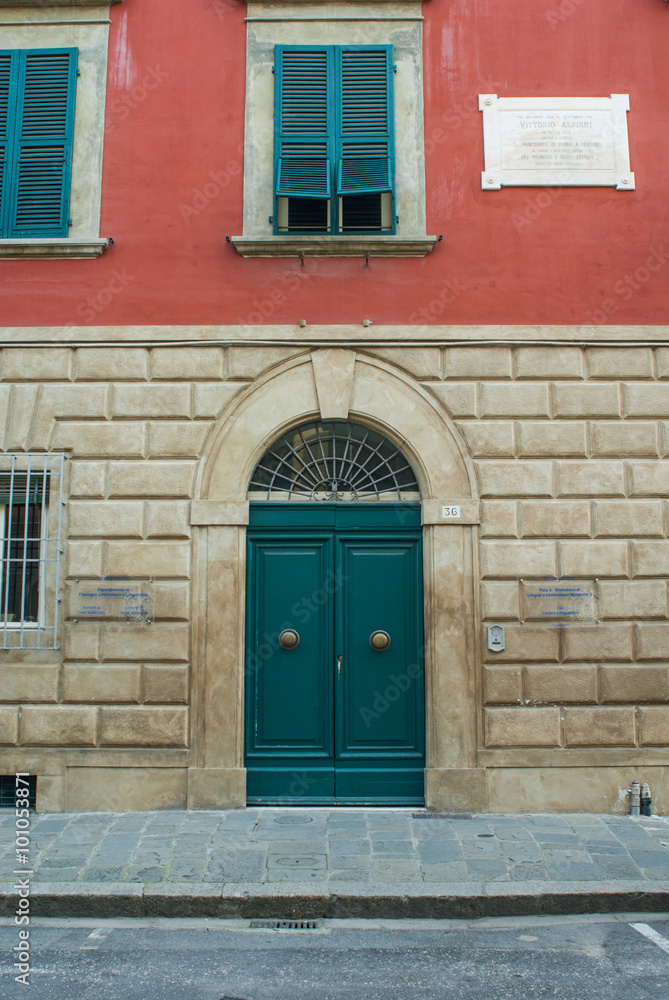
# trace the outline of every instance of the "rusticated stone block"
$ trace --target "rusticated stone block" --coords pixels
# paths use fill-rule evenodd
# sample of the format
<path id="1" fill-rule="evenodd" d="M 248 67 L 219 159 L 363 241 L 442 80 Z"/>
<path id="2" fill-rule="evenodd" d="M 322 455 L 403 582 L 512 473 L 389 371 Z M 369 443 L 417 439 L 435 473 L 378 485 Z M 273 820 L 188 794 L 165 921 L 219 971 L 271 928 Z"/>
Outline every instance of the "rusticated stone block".
<path id="1" fill-rule="evenodd" d="M 68 576 L 73 577 L 91 577 L 96 578 L 102 576 L 102 542 L 80 542 L 70 541 L 67 546 L 68 562 Z"/>
<path id="2" fill-rule="evenodd" d="M 592 422 L 591 430 L 592 452 L 594 457 L 609 457 L 616 458 L 629 456 L 658 455 L 657 423 L 629 421 L 612 420 Z"/>
<path id="3" fill-rule="evenodd" d="M 163 768 L 154 766 L 134 767 L 108 766 L 104 767 L 70 766 L 67 770 L 67 794 L 65 805 L 67 811 L 77 813 L 84 811 L 97 812 L 123 812 L 153 810 L 185 810 L 187 803 L 187 783 L 188 769 L 175 767 Z"/>
<path id="4" fill-rule="evenodd" d="M 100 745 L 117 746 L 133 746 L 184 747 L 188 745 L 188 710 L 184 708 L 169 708 L 139 707 L 135 708 L 105 707 L 100 710 Z"/>
<path id="5" fill-rule="evenodd" d="M 195 347 L 169 347 L 153 348 L 151 352 L 151 379 L 196 380 L 210 380 L 223 377 L 223 364 L 224 358 L 222 348 L 215 346 L 199 346 Z"/>
<path id="6" fill-rule="evenodd" d="M 134 543 L 110 541 L 107 546 L 107 576 L 122 576 L 130 578 L 185 578 L 189 577 L 190 559 L 190 546 L 184 543 L 155 541 Z"/>
<path id="7" fill-rule="evenodd" d="M 112 412 L 115 417 L 176 418 L 189 418 L 191 414 L 191 390 L 188 384 L 127 384 L 112 385 Z"/>
<path id="8" fill-rule="evenodd" d="M 637 624 L 637 646 L 638 660 L 669 660 L 669 623 L 655 624 Z"/>
<path id="9" fill-rule="evenodd" d="M 22 711 L 21 730 L 21 743 L 25 746 L 75 746 L 96 745 L 96 731 L 97 709 L 85 707 L 65 707 L 57 706 L 49 707 L 25 706 Z"/>
<path id="10" fill-rule="evenodd" d="M 142 537 L 143 505 L 140 501 L 99 501 L 71 501 L 69 505 L 69 537 L 85 536 L 90 537 Z"/>
<path id="11" fill-rule="evenodd" d="M 624 496 L 625 492 L 624 481 L 624 471 L 622 462 L 590 461 L 563 461 L 558 464 L 557 485 L 557 496 Z"/>
<path id="12" fill-rule="evenodd" d="M 565 741 L 567 746 L 635 746 L 634 708 L 610 708 L 564 708 L 564 725 Z"/>
<path id="13" fill-rule="evenodd" d="M 148 453 L 150 457 L 185 458 L 196 458 L 200 456 L 205 438 L 209 430 L 209 425 L 204 423 L 163 421 L 151 423 L 149 427 L 149 446 Z"/>
<path id="14" fill-rule="evenodd" d="M 530 501 L 521 503 L 521 532 L 522 536 L 537 537 L 576 536 L 587 537 L 590 533 L 590 506 L 588 502 L 574 501 Z"/>
<path id="15" fill-rule="evenodd" d="M 27 703 L 32 702 L 56 702 L 58 698 L 58 682 L 59 664 L 3 663 L 0 667 L 0 701 L 7 702 Z"/>
<path id="16" fill-rule="evenodd" d="M 516 666 L 485 666 L 484 671 L 484 696 L 486 704 L 509 704 L 520 703 L 522 696 L 522 667 Z"/>
<path id="17" fill-rule="evenodd" d="M 2 378 L 6 381 L 25 381 L 38 382 L 52 380 L 66 380 L 70 378 L 72 351 L 67 348 L 33 346 L 24 348 L 5 348 L 2 353 Z"/>
<path id="18" fill-rule="evenodd" d="M 650 348 L 600 347 L 591 347 L 586 350 L 586 363 L 589 378 L 615 379 L 622 378 L 652 378 L 653 374 L 652 365 L 652 352 Z"/>
<path id="19" fill-rule="evenodd" d="M 245 388 L 245 383 L 227 383 L 193 384 L 193 416 L 197 419 L 207 418 L 212 419 L 217 417 L 234 396 Z"/>
<path id="20" fill-rule="evenodd" d="M 481 532 L 483 536 L 513 537 L 517 536 L 517 504 L 513 501 L 483 501 L 481 507 L 482 513 Z"/>
<path id="21" fill-rule="evenodd" d="M 535 347 L 520 347 L 515 349 L 516 377 L 520 379 L 555 378 L 583 378 L 583 355 L 581 349 L 576 347 L 569 347 L 537 346 Z"/>
<path id="22" fill-rule="evenodd" d="M 159 582 L 154 584 L 154 620 L 159 621 L 171 620 L 176 621 L 181 620 L 187 622 L 190 618 L 190 589 L 188 583 Z"/>
<path id="23" fill-rule="evenodd" d="M 106 385 L 45 385 L 38 413 L 38 419 L 51 421 L 55 418 L 62 419 L 77 419 L 92 418 L 105 419 L 105 412 L 107 389 Z"/>
<path id="24" fill-rule="evenodd" d="M 483 578 L 506 578 L 555 576 L 555 542 L 511 542 L 483 541 L 481 545 L 481 569 Z"/>
<path id="25" fill-rule="evenodd" d="M 560 745 L 560 727 L 559 708 L 492 708 L 485 710 L 485 740 L 488 747 L 555 747 Z"/>
<path id="26" fill-rule="evenodd" d="M 608 664 L 602 666 L 600 672 L 600 696 L 602 703 L 623 703 L 664 702 L 669 700 L 669 668 L 666 664 L 649 666 L 634 665 Z"/>
<path id="27" fill-rule="evenodd" d="M 186 501 L 148 501 L 145 506 L 145 533 L 147 538 L 190 538 L 190 504 Z"/>
<path id="28" fill-rule="evenodd" d="M 550 417 L 549 386 L 543 383 L 513 383 L 484 383 L 481 387 L 481 416 L 485 418 L 506 417 Z"/>
<path id="29" fill-rule="evenodd" d="M 447 383 L 445 384 L 432 384 L 429 388 L 441 400 L 451 416 L 458 418 L 477 417 L 477 400 L 476 383 Z"/>
<path id="30" fill-rule="evenodd" d="M 666 586 L 663 581 L 650 581 L 648 582 L 600 582 L 600 599 L 603 619 L 667 618 L 667 595 Z"/>
<path id="31" fill-rule="evenodd" d="M 651 535 L 662 536 L 663 532 L 662 523 L 662 507 L 659 501 L 651 502 L 624 500 L 626 501 L 598 501 L 595 506 L 595 515 L 594 522 L 596 536 L 620 536 L 625 537 L 639 535 Z"/>
<path id="32" fill-rule="evenodd" d="M 586 543 L 573 541 L 558 542 L 560 575 L 568 577 L 627 577 L 627 543 L 622 541 L 590 541 Z"/>
<path id="33" fill-rule="evenodd" d="M 660 379 L 669 379 L 669 348 L 663 347 L 655 349 L 656 358 L 657 376 Z"/>
<path id="34" fill-rule="evenodd" d="M 68 660 L 83 661 L 98 660 L 100 651 L 100 625 L 88 622 L 72 623 L 68 622 L 65 627 L 64 640 L 64 658 Z"/>
<path id="35" fill-rule="evenodd" d="M 445 349 L 445 377 L 449 379 L 510 379 L 512 375 L 512 358 L 510 349 L 503 347 L 483 347 L 478 345 L 469 347 L 454 347 Z"/>
<path id="36" fill-rule="evenodd" d="M 597 667 L 592 664 L 580 664 L 578 665 L 534 665 L 526 667 L 525 676 L 525 696 L 531 703 L 558 704 L 584 704 L 597 702 Z"/>
<path id="37" fill-rule="evenodd" d="M 551 496 L 553 491 L 552 480 L 552 464 L 548 462 L 530 462 L 512 461 L 504 462 L 482 461 L 477 464 L 477 474 L 479 479 L 481 496 L 525 497 L 530 496 L 542 497 Z"/>
<path id="38" fill-rule="evenodd" d="M 616 417 L 620 415 L 620 396 L 618 386 L 613 384 L 586 384 L 556 384 L 553 389 L 555 403 L 555 416 L 568 418 L 607 417 Z"/>
<path id="39" fill-rule="evenodd" d="M 76 379 L 84 381 L 97 381 L 146 380 L 148 373 L 148 353 L 146 349 L 125 346 L 117 348 L 100 347 L 88 348 L 78 348 L 76 352 Z"/>
<path id="40" fill-rule="evenodd" d="M 665 418 L 669 416 L 669 386 L 664 384 L 631 384 L 623 386 L 624 412 L 626 416 L 635 417 L 646 417 Z"/>
<path id="41" fill-rule="evenodd" d="M 110 462 L 110 496 L 115 497 L 144 497 L 148 498 L 159 497 L 189 498 L 191 494 L 194 463 L 185 461 L 173 462 L 150 461 L 152 462 Z"/>
<path id="42" fill-rule="evenodd" d="M 640 707 L 638 711 L 639 741 L 640 746 L 658 746 L 665 747 L 669 746 L 669 708 L 661 707 Z"/>
<path id="43" fill-rule="evenodd" d="M 299 348 L 275 347 L 231 347 L 227 349 L 228 359 L 228 378 L 233 379 L 252 379 L 266 370 L 277 365 L 291 357 L 305 352 Z"/>
<path id="44" fill-rule="evenodd" d="M 630 496 L 666 497 L 669 493 L 669 461 L 657 461 L 655 462 L 632 462 L 628 463 L 631 485 Z"/>
<path id="45" fill-rule="evenodd" d="M 105 496 L 105 478 L 106 466 L 105 462 L 82 461 L 72 460 L 70 464 L 70 497 L 93 498 L 101 498 Z"/>
<path id="46" fill-rule="evenodd" d="M 585 426 L 583 422 L 570 421 L 560 422 L 537 422 L 527 421 L 519 425 L 519 455 L 526 457 L 556 457 L 561 456 L 582 457 L 587 454 L 586 447 Z"/>
<path id="47" fill-rule="evenodd" d="M 178 704 L 185 704 L 189 702 L 188 677 L 188 665 L 181 666 L 157 664 L 146 664 L 143 669 L 144 675 L 144 699 L 147 703 Z"/>
<path id="48" fill-rule="evenodd" d="M 507 619 L 518 620 L 520 616 L 519 609 L 519 595 L 517 582 L 483 582 L 481 586 L 482 590 L 482 612 L 484 620 L 491 621 L 498 619 Z"/>
<path id="49" fill-rule="evenodd" d="M 498 421 L 478 421 L 459 425 L 472 455 L 476 457 L 514 457 L 514 432 L 513 423 Z"/>
<path id="50" fill-rule="evenodd" d="M 632 556 L 633 576 L 638 577 L 656 577 L 669 576 L 669 541 L 659 541 L 657 542 L 635 542 L 632 546 Z"/>
<path id="51" fill-rule="evenodd" d="M 139 702 L 141 697 L 140 678 L 140 667 L 136 665 L 104 665 L 97 663 L 65 664 L 63 671 L 63 701 L 83 703 Z"/>
<path id="52" fill-rule="evenodd" d="M 544 662 L 558 662 L 560 652 L 560 630 L 528 625 L 506 625 L 505 630 L 505 650 L 498 652 L 485 651 L 485 661 L 492 663 L 510 662 L 515 663 Z"/>
<path id="53" fill-rule="evenodd" d="M 103 661 L 180 661 L 187 662 L 189 658 L 189 629 L 187 625 L 175 624 L 154 624 L 144 627 L 135 627 L 124 624 L 105 624 L 103 628 L 102 639 Z"/>
<path id="54" fill-rule="evenodd" d="M 54 448 L 71 450 L 75 456 L 95 458 L 106 457 L 143 457 L 145 444 L 144 424 L 126 421 L 122 423 L 62 422 L 57 424 L 54 435 L 53 444 Z"/>
<path id="55" fill-rule="evenodd" d="M 633 655 L 632 640 L 632 626 L 624 625 L 609 625 L 587 626 L 581 627 L 574 625 L 564 630 L 564 657 L 566 661 L 584 661 L 631 660 Z"/>
<path id="56" fill-rule="evenodd" d="M 441 352 L 439 348 L 423 348 L 402 347 L 398 348 L 379 348 L 369 349 L 367 353 L 374 355 L 391 364 L 403 369 L 419 379 L 440 379 L 442 375 L 442 363 Z"/>
<path id="57" fill-rule="evenodd" d="M 8 745 L 13 746 L 17 744 L 18 740 L 18 707 L 0 706 L 0 745 Z"/>

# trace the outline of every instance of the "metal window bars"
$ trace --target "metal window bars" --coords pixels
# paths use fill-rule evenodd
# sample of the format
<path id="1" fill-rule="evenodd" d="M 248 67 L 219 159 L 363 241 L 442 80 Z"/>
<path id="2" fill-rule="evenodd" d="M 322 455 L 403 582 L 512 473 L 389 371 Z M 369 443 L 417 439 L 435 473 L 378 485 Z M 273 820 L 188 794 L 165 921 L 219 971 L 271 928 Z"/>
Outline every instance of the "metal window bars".
<path id="1" fill-rule="evenodd" d="M 420 500 L 420 490 L 412 467 L 399 448 L 381 434 L 367 427 L 343 421 L 309 423 L 289 431 L 267 449 L 252 475 L 248 494 L 250 499 L 281 500 L 363 501 L 374 500 Z"/>
<path id="2" fill-rule="evenodd" d="M 2 639 L 1 648 L 57 649 L 63 494 L 64 455 L 55 453 L 35 454 L 3 453 L 0 457 L 0 521 L 3 527 L 0 542 L 0 627 Z"/>

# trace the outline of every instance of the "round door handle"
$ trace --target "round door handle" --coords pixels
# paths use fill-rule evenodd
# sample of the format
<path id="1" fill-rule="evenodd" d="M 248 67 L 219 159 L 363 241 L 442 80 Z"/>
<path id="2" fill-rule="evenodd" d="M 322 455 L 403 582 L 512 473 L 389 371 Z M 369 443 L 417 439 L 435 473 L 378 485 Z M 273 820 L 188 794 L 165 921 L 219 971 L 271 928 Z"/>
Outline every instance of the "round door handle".
<path id="1" fill-rule="evenodd" d="M 299 634 L 294 630 L 290 629 L 286 629 L 279 634 L 278 640 L 281 647 L 286 650 L 293 650 L 299 645 L 300 639 Z"/>
<path id="2" fill-rule="evenodd" d="M 384 651 L 389 648 L 391 641 L 389 634 L 385 631 L 381 630 L 377 630 L 371 634 L 369 641 L 371 648 L 376 651 Z"/>

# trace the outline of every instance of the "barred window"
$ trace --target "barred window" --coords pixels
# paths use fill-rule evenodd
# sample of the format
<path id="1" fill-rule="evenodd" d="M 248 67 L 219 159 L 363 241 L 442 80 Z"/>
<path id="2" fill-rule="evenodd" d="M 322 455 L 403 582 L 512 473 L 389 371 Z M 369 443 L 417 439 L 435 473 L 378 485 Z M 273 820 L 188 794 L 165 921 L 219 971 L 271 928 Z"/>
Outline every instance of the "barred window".
<path id="1" fill-rule="evenodd" d="M 58 596 L 63 489 L 64 456 L 60 454 L 27 455 L 19 454 L 0 455 L 0 523 L 3 529 L 0 544 L 0 619 L 2 648 L 57 648 Z"/>

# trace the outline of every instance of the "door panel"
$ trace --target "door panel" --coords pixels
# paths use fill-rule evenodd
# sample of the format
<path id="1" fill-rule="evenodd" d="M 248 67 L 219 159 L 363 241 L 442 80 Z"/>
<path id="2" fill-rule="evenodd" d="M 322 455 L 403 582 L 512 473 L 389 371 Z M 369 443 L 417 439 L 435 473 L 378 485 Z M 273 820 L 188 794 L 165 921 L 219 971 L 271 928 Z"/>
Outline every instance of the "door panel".
<path id="1" fill-rule="evenodd" d="M 249 579 L 247 620 L 246 753 L 248 798 L 250 802 L 338 803 L 423 803 L 424 711 L 422 656 L 422 588 L 421 535 L 415 506 L 386 504 L 363 507 L 309 504 L 275 506 L 277 524 L 272 530 L 273 505 L 263 504 L 254 528 L 253 503 L 248 546 Z M 280 648 L 277 635 L 287 627 L 299 632 L 300 643 L 293 651 Z M 376 651 L 370 645 L 371 632 L 385 630 L 392 637 L 388 650 Z M 306 508 L 301 517 L 311 528 L 295 529 L 299 508 Z"/>
<path id="2" fill-rule="evenodd" d="M 250 797 L 265 794 L 268 788 L 280 796 L 303 795 L 308 789 L 314 796 L 331 798 L 334 794 L 333 754 L 332 660 L 333 622 L 327 583 L 333 576 L 333 536 L 316 533 L 308 535 L 294 533 L 253 538 L 249 542 L 249 602 L 247 656 L 247 762 L 250 769 L 249 792 Z M 295 649 L 282 649 L 277 639 L 283 629 L 296 630 L 301 640 Z M 308 779 L 301 773 L 306 766 L 310 769 Z"/>

